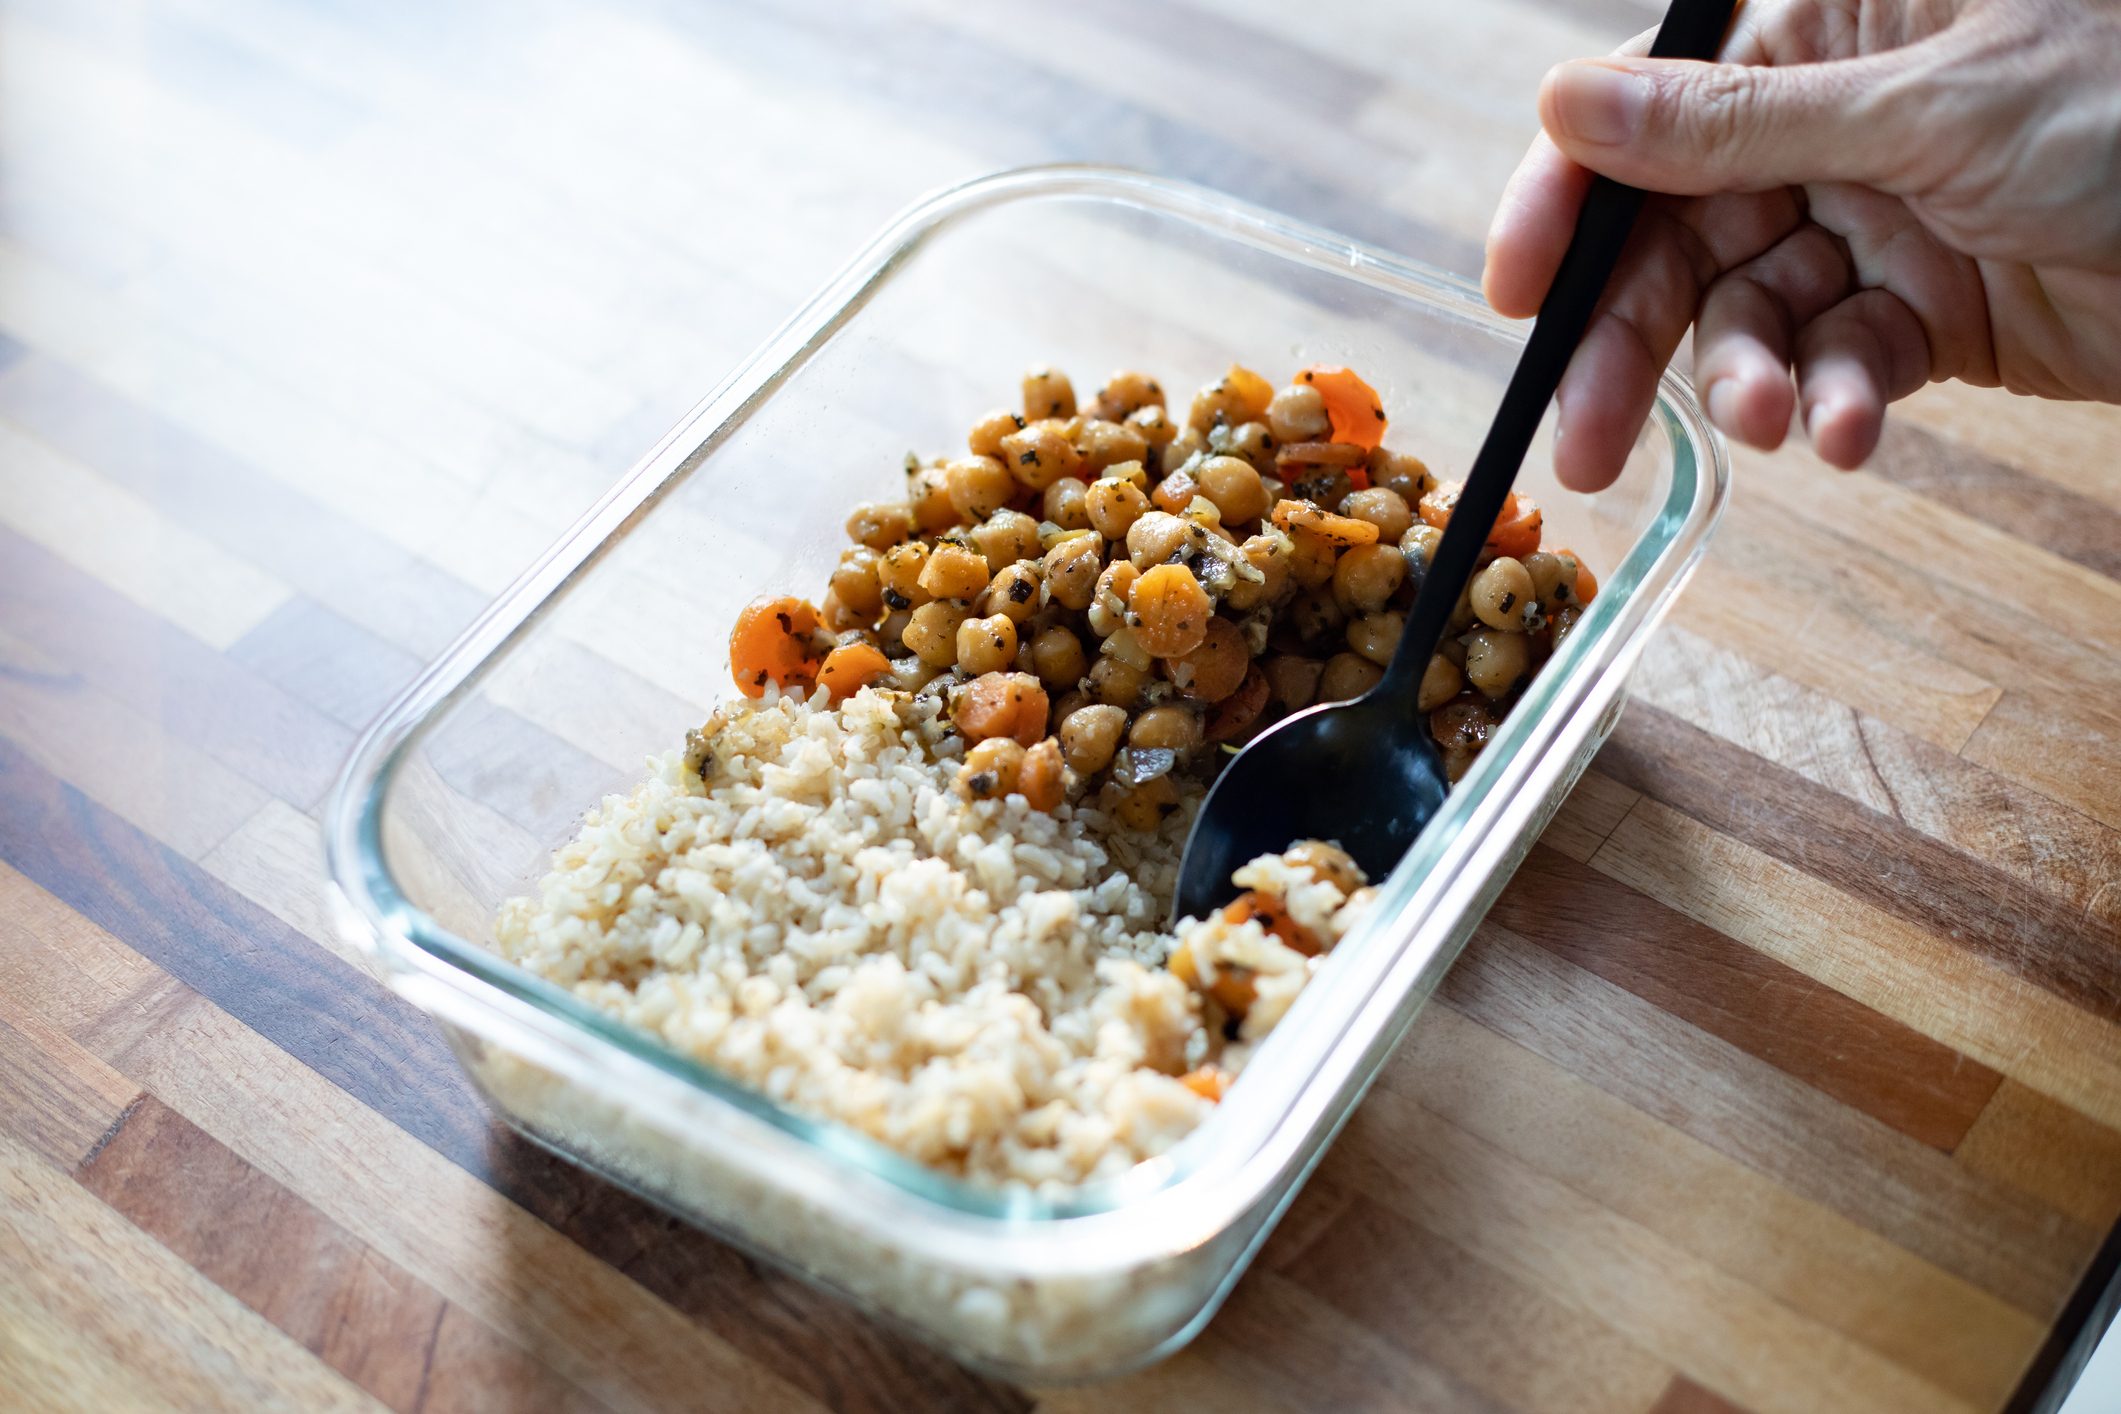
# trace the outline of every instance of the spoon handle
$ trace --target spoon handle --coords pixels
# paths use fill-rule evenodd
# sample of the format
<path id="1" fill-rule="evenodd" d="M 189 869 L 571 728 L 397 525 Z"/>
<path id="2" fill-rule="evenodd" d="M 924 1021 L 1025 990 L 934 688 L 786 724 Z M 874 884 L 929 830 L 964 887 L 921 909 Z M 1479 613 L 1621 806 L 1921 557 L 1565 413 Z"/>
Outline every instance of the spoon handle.
<path id="1" fill-rule="evenodd" d="M 1599 176 L 1589 187 L 1572 237 L 1436 551 L 1427 569 L 1381 691 L 1412 694 L 1440 641 L 1550 401 L 1612 275 L 1646 197 L 1642 190 Z M 1710 59 L 1716 54 L 1737 0 L 1673 0 L 1653 43 L 1650 57 Z"/>

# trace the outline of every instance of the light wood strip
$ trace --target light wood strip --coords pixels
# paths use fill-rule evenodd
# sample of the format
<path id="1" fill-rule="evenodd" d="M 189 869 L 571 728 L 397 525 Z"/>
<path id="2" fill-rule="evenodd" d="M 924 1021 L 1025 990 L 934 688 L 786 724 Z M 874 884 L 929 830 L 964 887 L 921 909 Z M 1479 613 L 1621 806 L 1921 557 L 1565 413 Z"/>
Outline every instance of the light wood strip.
<path id="1" fill-rule="evenodd" d="M 1506 1151 L 1510 1156 L 1829 1329 L 1834 1329 L 1984 1408 L 1999 1401 L 2044 1327 L 1996 1297 L 1919 1259 L 1893 1241 L 1823 1204 L 1800 1197 L 1756 1170 L 1444 1005 L 1437 1005 L 1411 1035 L 1407 1055 L 1388 1069 L 1371 1103 L 1385 1126 L 1425 1124 L 1431 1114 Z"/>
<path id="2" fill-rule="evenodd" d="M 2117 485 L 2110 461 L 2089 450 L 2105 444 L 2115 434 L 2112 410 L 2089 403 L 2060 403 L 2012 396 L 2000 390 L 1934 385 L 1918 391 L 1895 408 L 1895 416 L 2108 507 L 2121 509 L 2121 485 Z"/>
<path id="3" fill-rule="evenodd" d="M 1593 865 L 1814 978 L 2107 1125 L 2121 1127 L 2121 1027 L 2096 1019 L 2047 992 L 1901 920 L 1650 800 L 1639 804 L 1593 859 Z"/>
<path id="4" fill-rule="evenodd" d="M 2 990 L 0 994 L 0 1114 L 0 1131 L 63 1172 L 87 1157 L 107 1135 L 141 1094 L 140 1089 Z"/>
<path id="5" fill-rule="evenodd" d="M 189 1410 L 236 1408 L 371 1411 L 382 1407 L 10 1138 L 0 1135 L 0 1264 L 10 1275 L 0 1286 L 0 1386 L 31 1408 L 58 1410 Z"/>
<path id="6" fill-rule="evenodd" d="M 1592 769 L 1583 774 L 1542 835 L 1540 842 L 1579 862 L 1588 862 L 1640 797 L 1639 793 Z"/>
<path id="7" fill-rule="evenodd" d="M 2121 1131 L 2092 1121 L 2066 1105 L 2016 1082 L 2003 1084 L 1954 1153 L 1960 1163 L 2018 1186 L 2093 1228 L 2108 1229 L 2121 1217 Z"/>

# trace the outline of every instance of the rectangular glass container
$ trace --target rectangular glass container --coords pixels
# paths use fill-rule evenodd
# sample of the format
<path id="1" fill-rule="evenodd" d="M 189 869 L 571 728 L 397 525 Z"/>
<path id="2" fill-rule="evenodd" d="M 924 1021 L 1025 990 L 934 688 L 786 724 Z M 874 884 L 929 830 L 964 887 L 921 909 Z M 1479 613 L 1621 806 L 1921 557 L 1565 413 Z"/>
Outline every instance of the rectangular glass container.
<path id="1" fill-rule="evenodd" d="M 801 1116 L 602 1015 L 484 950 L 498 905 L 531 884 L 603 794 L 626 791 L 730 690 L 726 628 L 749 598 L 823 583 L 853 504 L 897 493 L 905 451 L 948 451 L 1033 361 L 1070 369 L 1084 388 L 1117 366 L 1149 369 L 1179 396 L 1239 360 L 1277 378 L 1310 361 L 1352 365 L 1377 386 L 1393 419 L 1389 443 L 1456 477 L 1470 464 L 1526 331 L 1490 314 L 1470 286 L 1380 251 L 1189 185 L 1111 169 L 1060 167 L 1001 173 L 929 197 L 899 218 L 641 461 L 386 711 L 355 748 L 326 811 L 326 839 L 340 925 L 392 987 L 437 1018 L 481 1092 L 522 1133 L 989 1372 L 1034 1383 L 1093 1378 L 1135 1367 L 1179 1347 L 1206 1323 L 1615 721 L 1628 669 L 1702 551 L 1725 497 L 1728 464 L 1683 381 L 1671 376 L 1617 486 L 1591 497 L 1558 488 L 1544 429 L 1519 482 L 1545 506 L 1551 543 L 1573 547 L 1601 577 L 1601 593 L 1394 875 L 1365 926 L 1334 952 L 1213 1116 L 1169 1154 L 1060 1202 L 973 1186 L 920 1166 L 839 1125 Z"/>

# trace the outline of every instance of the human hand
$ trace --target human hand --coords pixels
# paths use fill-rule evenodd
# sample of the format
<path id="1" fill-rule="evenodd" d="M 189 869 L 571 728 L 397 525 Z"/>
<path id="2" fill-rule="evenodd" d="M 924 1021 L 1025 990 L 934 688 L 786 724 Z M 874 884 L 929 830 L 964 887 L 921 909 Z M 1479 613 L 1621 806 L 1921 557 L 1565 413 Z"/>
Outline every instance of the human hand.
<path id="1" fill-rule="evenodd" d="M 1491 305 L 1513 318 L 1535 314 L 1567 245 L 1593 171 L 1667 196 L 1652 197 L 1557 394 L 1556 476 L 1568 487 L 1596 491 L 1614 480 L 1653 401 L 1658 376 L 1693 323 L 1695 379 L 1710 417 L 1729 436 L 1767 450 L 1780 444 L 1796 408 L 1812 445 L 1828 463 L 1853 469 L 1877 447 L 1887 403 L 1948 378 L 2048 397 L 2121 401 L 2121 4 L 2113 0 L 1754 0 L 1744 6 L 1716 64 L 1642 59 L 1652 35 L 1639 36 L 1614 59 L 1568 62 L 1548 73 L 1539 99 L 1544 130 L 1511 179 L 1489 232 L 1484 286 Z"/>

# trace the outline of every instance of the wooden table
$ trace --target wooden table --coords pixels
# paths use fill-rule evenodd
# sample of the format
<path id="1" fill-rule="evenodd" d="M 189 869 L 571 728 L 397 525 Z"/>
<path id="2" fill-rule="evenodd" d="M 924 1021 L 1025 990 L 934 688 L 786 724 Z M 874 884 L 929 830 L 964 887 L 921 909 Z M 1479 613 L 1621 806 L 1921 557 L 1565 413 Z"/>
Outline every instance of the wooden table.
<path id="1" fill-rule="evenodd" d="M 898 205 L 945 180 L 1024 161 L 1096 157 L 1202 180 L 1469 273 L 1547 63 L 1607 47 L 1653 18 L 1641 0 L 1316 5 L 942 4 L 311 6 L 284 0 L 27 0 L 6 5 L 0 47 L 0 1405 L 90 1408 L 1405 1408 L 1621 1411 L 1995 1410 L 2041 1351 L 2121 1204 L 2121 415 L 1938 389 L 1908 404 L 1869 474 L 1834 476 L 1801 450 L 1738 457 L 1737 494 L 1711 558 L 1650 653 L 1624 723 L 1223 1315 L 1178 1358 L 1107 1388 L 1027 1392 L 977 1378 L 511 1139 L 488 1122 L 425 1021 L 348 964 L 322 910 L 315 810 L 357 727 L 598 491 Z"/>

